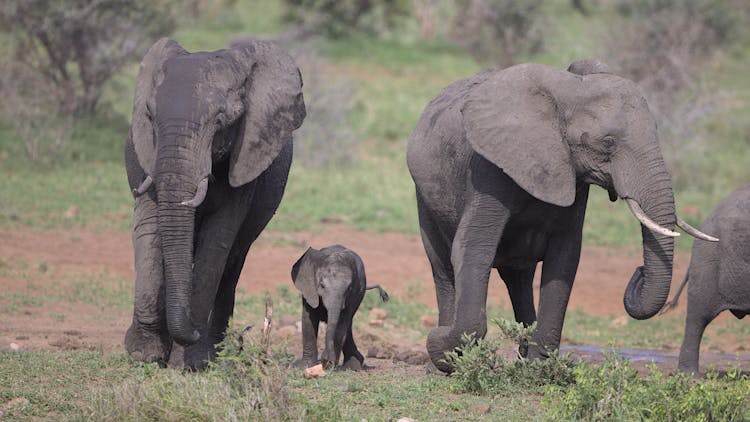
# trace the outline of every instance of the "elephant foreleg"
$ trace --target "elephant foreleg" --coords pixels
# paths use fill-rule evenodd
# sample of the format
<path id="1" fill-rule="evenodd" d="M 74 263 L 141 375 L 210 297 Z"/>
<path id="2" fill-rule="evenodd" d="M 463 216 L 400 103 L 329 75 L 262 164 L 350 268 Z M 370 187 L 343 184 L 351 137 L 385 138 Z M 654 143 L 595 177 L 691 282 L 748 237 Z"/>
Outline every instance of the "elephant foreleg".
<path id="1" fill-rule="evenodd" d="M 143 361 L 165 363 L 169 355 L 171 342 L 166 325 L 165 312 L 165 301 L 164 278 L 161 248 L 161 242 L 158 234 L 156 205 L 150 195 L 142 195 L 136 199 L 134 211 L 133 237 L 135 270 L 135 296 L 133 321 L 126 333 L 125 340 L 126 351 L 134 358 Z"/>
<path id="2" fill-rule="evenodd" d="M 456 311 L 452 325 L 435 327 L 428 335 L 427 348 L 432 362 L 442 371 L 447 372 L 452 369 L 442 361 L 445 352 L 460 346 L 462 334 L 473 333 L 478 337 L 484 337 L 487 329 L 486 312 L 487 289 L 489 275 L 504 227 L 510 216 L 510 211 L 498 200 L 500 196 L 479 191 L 473 194 L 473 199 L 467 206 L 458 228 L 452 246 L 451 262 L 455 273 L 456 296 L 455 307 Z"/>
<path id="3" fill-rule="evenodd" d="M 320 319 L 315 311 L 302 298 L 302 315 L 301 320 L 302 342 L 302 358 L 295 362 L 295 366 L 302 367 L 309 367 L 315 364 L 318 360 L 318 348 L 317 344 L 319 324 Z"/>

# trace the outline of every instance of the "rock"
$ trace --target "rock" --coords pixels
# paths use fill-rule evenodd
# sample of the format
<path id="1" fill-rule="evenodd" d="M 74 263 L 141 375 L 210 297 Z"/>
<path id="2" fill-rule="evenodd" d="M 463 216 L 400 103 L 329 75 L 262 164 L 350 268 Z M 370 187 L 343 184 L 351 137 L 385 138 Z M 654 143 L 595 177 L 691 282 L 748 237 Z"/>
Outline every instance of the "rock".
<path id="1" fill-rule="evenodd" d="M 396 356 L 396 352 L 394 347 L 390 345 L 381 346 L 377 346 L 373 345 L 368 349 L 367 353 L 367 357 L 373 358 L 384 359 L 392 359 Z"/>
<path id="2" fill-rule="evenodd" d="M 423 365 L 429 361 L 429 357 L 426 351 L 419 349 L 412 349 L 408 350 L 401 351 L 395 356 L 394 361 L 399 361 L 404 362 L 411 365 Z"/>
<path id="3" fill-rule="evenodd" d="M 381 319 L 370 319 L 369 321 L 369 325 L 375 327 L 383 327 L 384 325 L 384 321 Z"/>
<path id="4" fill-rule="evenodd" d="M 402 417 L 398 419 L 397 422 L 415 422 L 417 421 L 413 419 L 408 417 Z"/>
<path id="5" fill-rule="evenodd" d="M 425 315 L 420 318 L 423 327 L 427 328 L 431 328 L 436 327 L 438 322 L 437 317 L 436 317 L 432 315 Z"/>
<path id="6" fill-rule="evenodd" d="M 22 346 L 20 344 L 12 342 L 11 344 L 10 342 L 10 348 L 15 351 L 21 350 Z"/>
<path id="7" fill-rule="evenodd" d="M 301 321 L 297 321 L 295 324 L 296 331 L 299 333 L 302 331 L 302 325 Z"/>
<path id="8" fill-rule="evenodd" d="M 77 218 L 80 212 L 80 208 L 76 206 L 72 206 L 68 208 L 64 214 L 64 217 L 68 219 L 73 219 Z"/>
<path id="9" fill-rule="evenodd" d="M 323 364 L 319 364 L 309 368 L 304 369 L 304 376 L 306 379 L 310 379 L 319 377 L 323 377 L 327 375 L 326 371 L 323 368 Z"/>
<path id="10" fill-rule="evenodd" d="M 479 404 L 468 407 L 468 412 L 478 414 L 482 415 L 486 415 L 490 413 L 491 411 L 491 405 L 489 404 Z"/>
<path id="11" fill-rule="evenodd" d="M 372 320 L 384 320 L 387 316 L 388 315 L 387 311 L 381 308 L 372 308 L 369 313 L 369 319 Z"/>
<path id="12" fill-rule="evenodd" d="M 375 358 L 377 358 L 377 356 L 379 352 L 380 349 L 376 346 L 372 346 L 368 348 L 367 352 L 366 357 Z"/>

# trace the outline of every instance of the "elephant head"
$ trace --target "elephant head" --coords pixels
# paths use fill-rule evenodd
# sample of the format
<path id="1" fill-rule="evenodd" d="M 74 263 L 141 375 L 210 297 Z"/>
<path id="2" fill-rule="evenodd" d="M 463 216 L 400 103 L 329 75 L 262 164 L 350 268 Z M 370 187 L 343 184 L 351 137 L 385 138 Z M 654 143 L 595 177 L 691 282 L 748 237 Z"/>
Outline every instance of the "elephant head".
<path id="1" fill-rule="evenodd" d="M 609 192 L 611 200 L 624 199 L 642 224 L 644 265 L 636 270 L 625 292 L 625 307 L 629 315 L 638 319 L 645 319 L 657 314 L 668 296 L 671 279 L 676 217 L 671 181 L 659 147 L 656 122 L 636 84 L 611 73 L 605 64 L 595 61 L 581 61 L 573 64 L 565 71 L 540 65 L 520 65 L 496 72 L 489 72 L 479 86 L 472 89 L 462 110 L 464 128 L 469 142 L 474 150 L 501 169 L 529 194 L 542 201 L 564 207 L 572 205 L 575 199 L 577 183 L 582 182 L 599 185 Z"/>
<path id="2" fill-rule="evenodd" d="M 143 59 L 137 79 L 131 127 L 128 145 L 134 152 L 145 179 L 133 193 L 139 196 L 154 187 L 157 204 L 158 231 L 163 254 L 166 301 L 167 326 L 173 339 L 180 344 L 189 345 L 198 341 L 199 334 L 191 320 L 190 296 L 192 289 L 193 241 L 196 210 L 206 197 L 214 164 L 221 163 L 228 173 L 228 181 L 233 189 L 254 181 L 268 167 L 291 138 L 291 132 L 300 126 L 305 116 L 301 76 L 292 58 L 271 43 L 254 42 L 236 48 L 211 52 L 188 53 L 173 40 L 163 38 L 154 44 Z"/>
<path id="3" fill-rule="evenodd" d="M 363 270 L 346 251 L 343 247 L 337 245 L 319 250 L 310 247 L 293 266 L 291 276 L 296 288 L 301 291 L 304 300 L 313 308 L 319 308 L 321 300 L 327 314 L 327 326 L 326 331 L 324 360 L 336 364 L 340 356 L 342 339 L 335 338 L 337 331 L 341 332 L 339 324 L 344 322 L 344 312 L 350 318 L 362 298 L 366 282 L 363 278 Z"/>

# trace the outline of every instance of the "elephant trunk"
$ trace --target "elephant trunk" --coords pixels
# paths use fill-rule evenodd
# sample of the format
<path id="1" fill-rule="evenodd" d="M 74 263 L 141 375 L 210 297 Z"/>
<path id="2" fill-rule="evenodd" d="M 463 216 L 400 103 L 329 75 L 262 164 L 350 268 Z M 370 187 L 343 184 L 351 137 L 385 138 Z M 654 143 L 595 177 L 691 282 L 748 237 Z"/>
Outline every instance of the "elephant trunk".
<path id="1" fill-rule="evenodd" d="M 624 305 L 628 314 L 635 319 L 647 319 L 657 314 L 663 306 L 668 296 L 672 278 L 674 243 L 674 237 L 667 234 L 674 229 L 676 221 L 674 199 L 670 178 L 660 154 L 651 152 L 640 159 L 641 166 L 635 167 L 643 170 L 635 174 L 645 176 L 626 188 L 627 198 L 635 200 L 641 207 L 646 216 L 658 225 L 669 230 L 657 232 L 642 225 L 643 252 L 644 265 L 636 269 L 627 286 L 624 295 Z"/>
<path id="2" fill-rule="evenodd" d="M 340 303 L 335 303 L 330 306 L 326 305 L 327 311 L 327 324 L 325 342 L 325 347 L 323 356 L 323 360 L 327 361 L 333 366 L 337 366 L 341 350 L 341 345 L 337 334 L 341 311 L 341 307 Z"/>
<path id="3" fill-rule="evenodd" d="M 193 254 L 195 215 L 195 208 L 182 204 L 195 196 L 198 184 L 192 174 L 190 157 L 185 157 L 185 148 L 180 146 L 175 142 L 164 142 L 164 147 L 159 148 L 156 171 L 157 175 L 158 223 L 162 246 L 166 291 L 166 306 L 167 326 L 170 334 L 177 343 L 186 346 L 196 343 L 199 339 L 200 335 L 191 318 L 192 313 L 191 299 L 193 288 Z"/>

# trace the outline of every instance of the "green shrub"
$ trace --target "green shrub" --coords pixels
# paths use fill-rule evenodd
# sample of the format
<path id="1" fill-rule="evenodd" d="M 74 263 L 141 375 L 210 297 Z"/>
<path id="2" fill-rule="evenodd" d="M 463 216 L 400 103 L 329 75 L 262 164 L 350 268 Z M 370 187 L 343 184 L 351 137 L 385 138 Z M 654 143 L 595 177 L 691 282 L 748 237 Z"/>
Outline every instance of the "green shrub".
<path id="1" fill-rule="evenodd" d="M 454 390 L 458 392 L 469 392 L 486 395 L 503 395 L 514 394 L 520 391 L 532 391 L 548 384 L 567 387 L 573 380 L 573 364 L 569 357 L 553 354 L 549 359 L 526 359 L 519 356 L 519 359 L 510 361 L 497 353 L 501 341 L 493 339 L 476 339 L 474 335 L 466 335 L 462 337 L 463 345 L 456 350 L 446 353 L 445 361 L 454 368 L 451 378 Z M 528 327 L 505 320 L 495 320 L 504 338 L 520 345 L 527 345 L 536 327 L 535 324 Z"/>
<path id="2" fill-rule="evenodd" d="M 575 367 L 573 384 L 562 387 L 554 384 L 547 387 L 542 403 L 545 419 L 582 420 L 650 420 L 661 421 L 678 420 L 682 421 L 745 420 L 750 416 L 750 379 L 733 370 L 729 371 L 726 378 L 720 379 L 715 372 L 709 374 L 707 380 L 699 382 L 681 373 L 666 376 L 655 366 L 651 367 L 647 376 L 641 377 L 628 361 L 613 352 L 608 354 L 603 364 L 598 365 L 582 362 Z"/>

